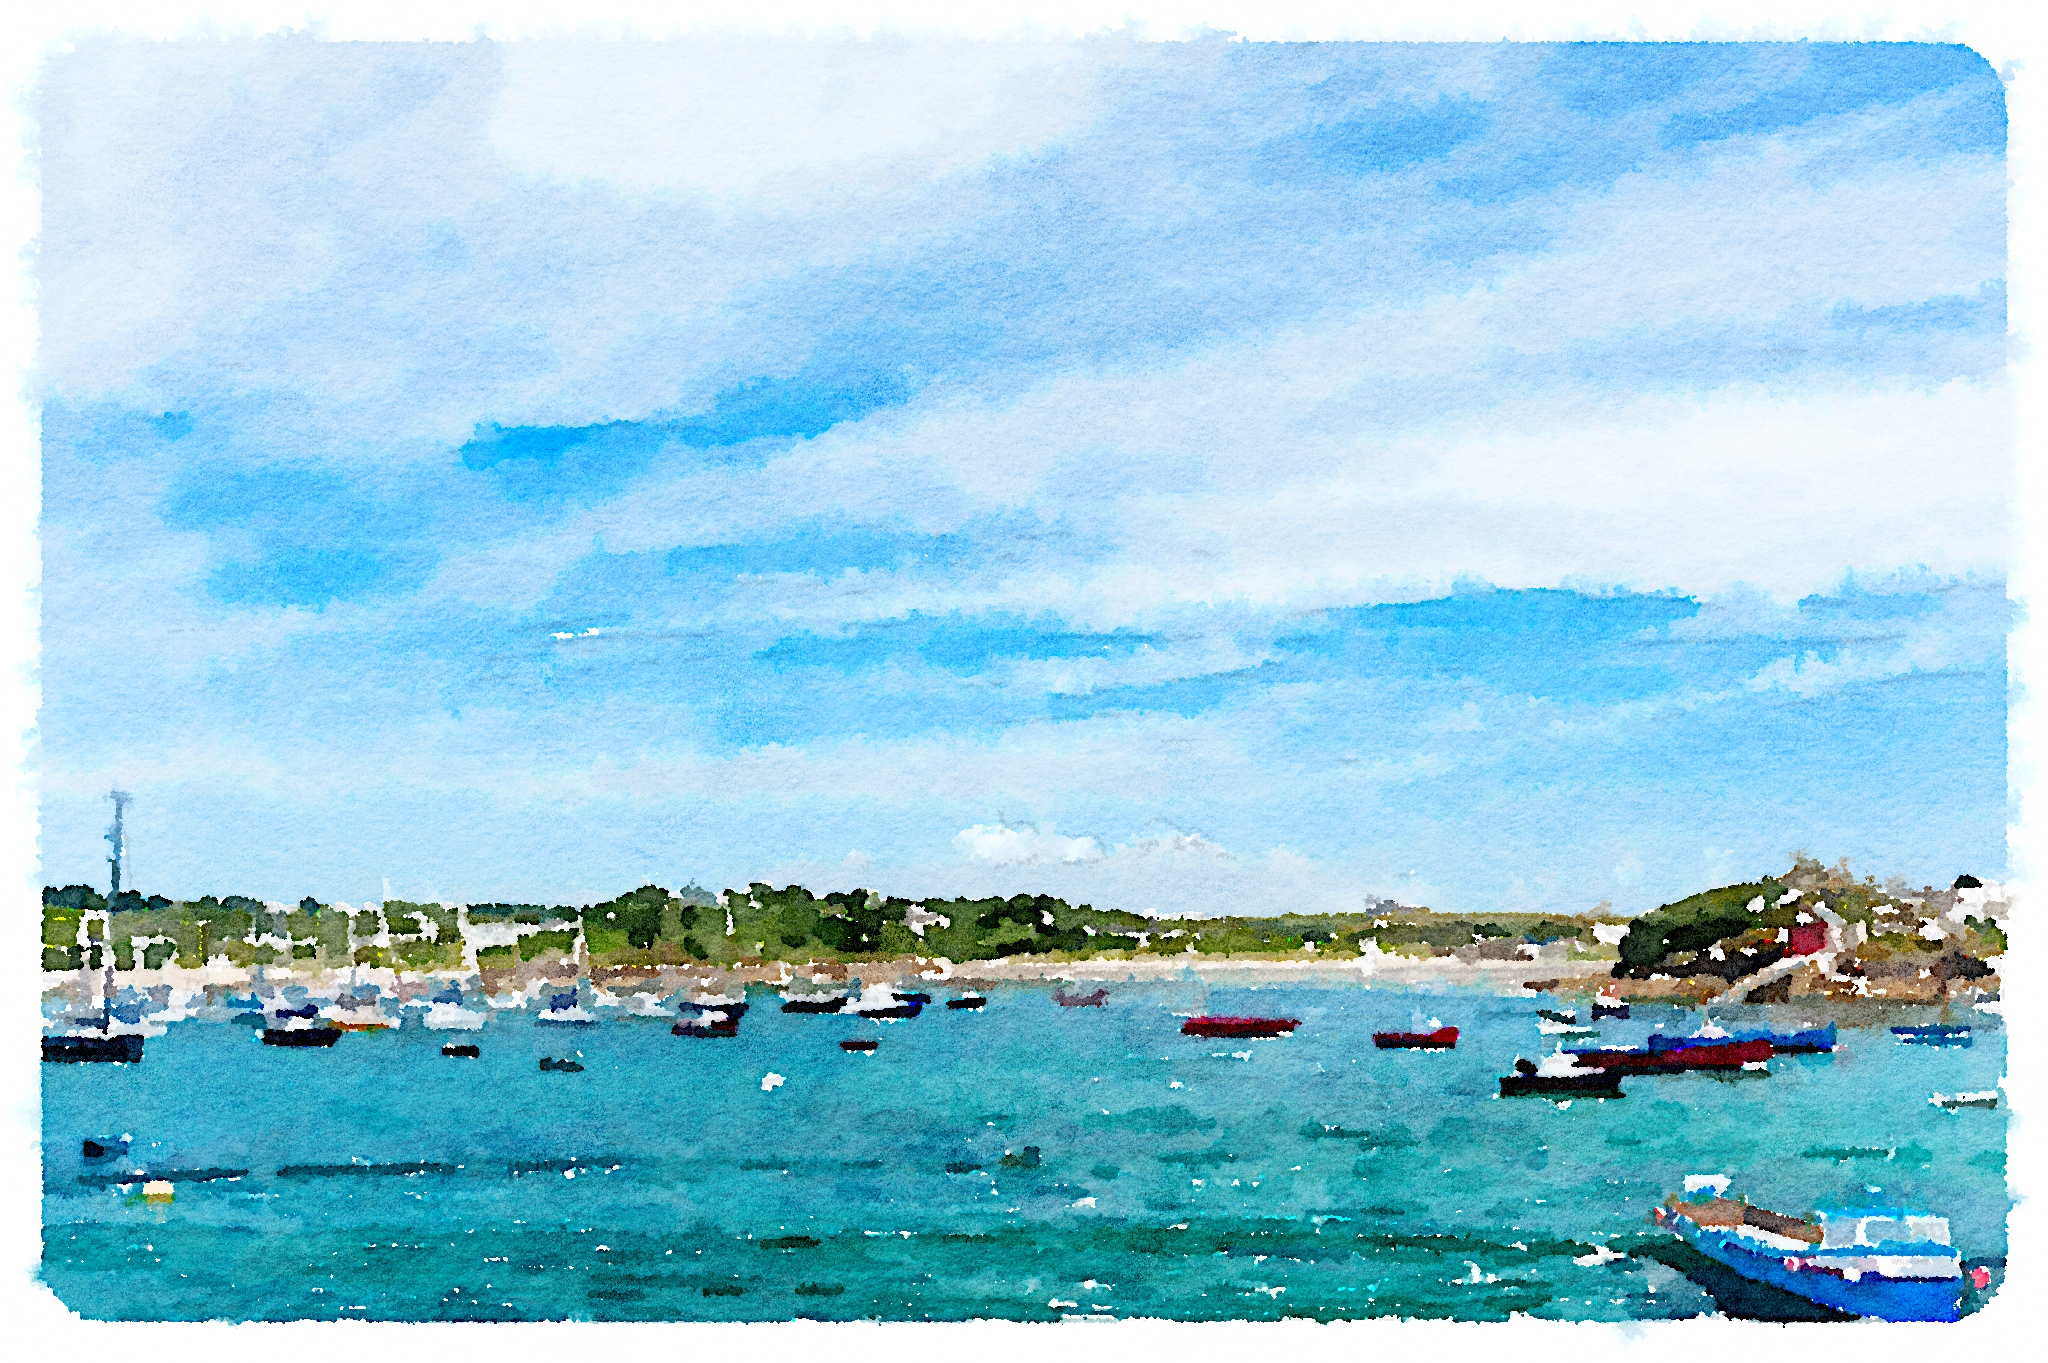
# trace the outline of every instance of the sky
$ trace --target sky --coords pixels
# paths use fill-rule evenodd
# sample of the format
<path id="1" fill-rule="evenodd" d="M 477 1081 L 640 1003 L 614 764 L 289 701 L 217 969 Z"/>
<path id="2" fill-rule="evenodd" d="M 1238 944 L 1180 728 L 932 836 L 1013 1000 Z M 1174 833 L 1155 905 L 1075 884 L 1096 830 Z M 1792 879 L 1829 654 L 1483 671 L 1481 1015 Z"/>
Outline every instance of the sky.
<path id="1" fill-rule="evenodd" d="M 2005 105 L 1999 77 L 1968 48 L 1928 45 L 1468 45 L 1146 43 L 1119 36 L 1032 45 L 919 40 L 337 44 L 307 38 L 80 43 L 47 63 L 33 100 L 44 216 L 37 256 L 44 503 L 39 773 L 45 882 L 104 884 L 109 789 L 130 791 L 128 884 L 172 895 L 592 902 L 641 884 L 865 886 L 908 896 L 1031 892 L 1167 914 L 1355 909 L 1382 896 L 1454 911 L 1642 909 L 1815 855 L 1915 885 L 2005 873 L 2012 396 L 2006 380 Z"/>

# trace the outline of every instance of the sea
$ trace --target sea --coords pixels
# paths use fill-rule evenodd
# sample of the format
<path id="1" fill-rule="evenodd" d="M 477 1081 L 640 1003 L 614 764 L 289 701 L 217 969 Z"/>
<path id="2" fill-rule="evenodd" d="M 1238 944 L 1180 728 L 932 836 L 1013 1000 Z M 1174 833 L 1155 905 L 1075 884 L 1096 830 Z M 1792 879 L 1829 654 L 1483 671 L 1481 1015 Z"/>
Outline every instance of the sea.
<path id="1" fill-rule="evenodd" d="M 1887 1026 L 1940 1019 L 1939 1009 L 1888 1009 L 1842 1027 L 1833 1054 L 1776 1056 L 1762 1073 L 1628 1076 L 1619 1101 L 1500 1099 L 1497 1077 L 1557 1044 L 1537 1029 L 1537 1000 L 1466 988 L 1344 983 L 1228 986 L 1194 978 L 1112 985 L 1103 1007 L 1059 1007 L 1047 985 L 991 987 L 982 1011 L 946 1010 L 943 984 L 920 1017 L 891 1021 L 781 1013 L 775 992 L 756 989 L 736 1037 L 675 1037 L 666 1019 L 619 1016 L 588 1028 L 537 1027 L 533 1012 L 505 1010 L 478 1033 L 347 1033 L 330 1050 L 267 1047 L 256 1027 L 190 1020 L 150 1039 L 141 1065 L 42 1065 L 44 1283 L 81 1317 L 144 1320 L 827 1320 L 1408 1318 L 1640 1320 L 1751 1310 L 1677 1264 L 1650 1213 L 1688 1174 L 1726 1174 L 1730 1193 L 1781 1211 L 1904 1204 L 1946 1216 L 1965 1262 L 1990 1274 L 1968 1310 L 1999 1290 L 2006 1251 L 2005 1108 L 1942 1110 L 1929 1096 L 1998 1088 L 2006 1040 L 1998 1018 L 1958 1008 L 1975 1033 L 1969 1048 L 1900 1045 Z M 1229 1042 L 1180 1034 L 1192 1014 L 1296 1017 L 1286 1038 Z M 1703 1014 L 1640 1004 L 1629 1021 L 1600 1023 L 1599 1044 L 1638 1044 L 1652 1031 L 1690 1033 Z M 1438 1019 L 1462 1029 L 1452 1052 L 1376 1051 L 1370 1034 Z M 1721 1026 L 1792 1028 L 1846 1015 L 1796 1006 L 1715 1009 Z M 125 1158 L 86 1160 L 83 1141 L 126 1136 Z M 170 1199 L 145 1197 L 140 1175 L 170 1181 Z M 477 1043 L 478 1059 L 443 1057 L 446 1041 Z M 575 1059 L 582 1071 L 541 1070 L 542 1058 Z"/>

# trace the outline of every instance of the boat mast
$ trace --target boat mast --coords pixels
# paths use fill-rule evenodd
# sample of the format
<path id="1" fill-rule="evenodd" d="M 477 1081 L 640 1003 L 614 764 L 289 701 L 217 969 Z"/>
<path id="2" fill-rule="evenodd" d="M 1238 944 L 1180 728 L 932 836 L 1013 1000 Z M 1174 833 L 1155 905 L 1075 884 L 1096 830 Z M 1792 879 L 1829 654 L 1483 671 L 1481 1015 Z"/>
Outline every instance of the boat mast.
<path id="1" fill-rule="evenodd" d="M 113 915 L 115 903 L 121 894 L 123 862 L 125 857 L 124 811 L 133 796 L 116 788 L 108 795 L 115 805 L 112 825 L 104 836 L 112 849 L 108 861 L 110 868 L 110 892 L 105 930 L 106 938 L 102 944 L 104 967 L 102 986 L 102 1032 L 111 1032 L 111 1000 L 114 990 L 113 929 Z"/>

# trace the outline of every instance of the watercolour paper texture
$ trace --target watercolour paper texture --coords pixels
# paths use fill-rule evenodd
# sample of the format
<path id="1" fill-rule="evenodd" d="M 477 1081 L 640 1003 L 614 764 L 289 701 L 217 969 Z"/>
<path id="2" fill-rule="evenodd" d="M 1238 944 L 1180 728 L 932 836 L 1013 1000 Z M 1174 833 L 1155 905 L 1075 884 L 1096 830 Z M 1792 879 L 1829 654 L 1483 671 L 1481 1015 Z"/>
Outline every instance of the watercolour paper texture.
<path id="1" fill-rule="evenodd" d="M 1958 1319 L 2000 1295 L 2007 1254 L 2005 956 L 2014 396 L 2007 380 L 2006 87 L 1978 52 L 1938 42 L 1421 45 L 1135 39 L 714 39 L 346 44 L 304 38 L 78 39 L 36 82 L 41 431 L 42 1284 L 86 1319 L 657 1320 Z"/>

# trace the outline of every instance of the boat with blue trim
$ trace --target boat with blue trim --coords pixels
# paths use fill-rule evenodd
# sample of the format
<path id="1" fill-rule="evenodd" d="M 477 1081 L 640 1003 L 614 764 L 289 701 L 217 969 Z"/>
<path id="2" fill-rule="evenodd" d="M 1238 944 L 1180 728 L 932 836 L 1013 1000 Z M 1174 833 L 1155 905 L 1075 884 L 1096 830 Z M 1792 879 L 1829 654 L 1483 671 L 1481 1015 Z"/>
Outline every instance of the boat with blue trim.
<path id="1" fill-rule="evenodd" d="M 1703 1255 L 1742 1276 L 1842 1313 L 1891 1321 L 1953 1321 L 1959 1318 L 1965 1278 L 1959 1253 L 1951 1244 L 1947 1219 L 1918 1210 L 1899 1208 L 1832 1209 L 1797 1218 L 1724 1197 L 1726 1178 L 1693 1176 L 1684 1199 L 1675 1194 L 1653 1212 L 1657 1221 Z"/>

